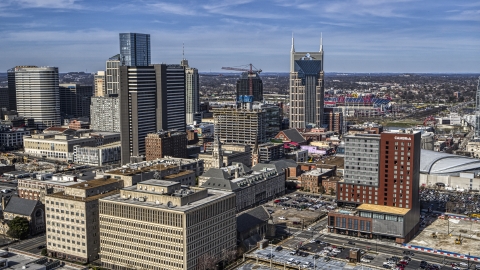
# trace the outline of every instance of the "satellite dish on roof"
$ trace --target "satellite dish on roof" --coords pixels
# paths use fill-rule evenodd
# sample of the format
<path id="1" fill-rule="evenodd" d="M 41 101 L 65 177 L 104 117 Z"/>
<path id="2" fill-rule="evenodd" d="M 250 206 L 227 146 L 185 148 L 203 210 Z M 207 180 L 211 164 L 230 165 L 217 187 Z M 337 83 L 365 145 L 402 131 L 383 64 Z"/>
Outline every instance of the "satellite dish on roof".
<path id="1" fill-rule="evenodd" d="M 167 207 L 172 208 L 173 207 L 173 203 L 170 201 L 169 202 L 168 200 Z"/>

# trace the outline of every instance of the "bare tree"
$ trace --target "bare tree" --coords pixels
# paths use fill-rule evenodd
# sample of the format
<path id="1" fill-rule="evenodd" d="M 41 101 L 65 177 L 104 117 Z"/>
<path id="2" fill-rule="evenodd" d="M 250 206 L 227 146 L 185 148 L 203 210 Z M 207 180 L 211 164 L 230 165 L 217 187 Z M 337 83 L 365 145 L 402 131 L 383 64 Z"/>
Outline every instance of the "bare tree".
<path id="1" fill-rule="evenodd" d="M 216 264 L 218 259 L 217 258 L 217 257 L 209 253 L 205 253 L 198 257 L 197 262 L 197 269 L 200 270 L 211 270 L 215 269 Z"/>

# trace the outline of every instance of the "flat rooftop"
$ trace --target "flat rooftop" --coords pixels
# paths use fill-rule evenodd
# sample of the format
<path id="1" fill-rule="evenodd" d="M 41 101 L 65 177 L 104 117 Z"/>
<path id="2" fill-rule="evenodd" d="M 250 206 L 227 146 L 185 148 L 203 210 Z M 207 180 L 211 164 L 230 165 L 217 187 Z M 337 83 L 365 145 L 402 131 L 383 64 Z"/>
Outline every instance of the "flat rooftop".
<path id="1" fill-rule="evenodd" d="M 407 214 L 410 210 L 410 209 L 389 206 L 370 204 L 366 204 L 364 203 L 357 207 L 356 210 L 359 210 L 383 213 L 399 215 L 403 215 Z"/>
<path id="2" fill-rule="evenodd" d="M 176 182 L 168 181 L 163 180 L 152 179 L 144 181 L 138 183 L 142 185 L 142 184 L 158 186 L 166 187 L 178 185 L 180 183 Z"/>
<path id="3" fill-rule="evenodd" d="M 113 170 L 105 172 L 105 174 L 114 174 L 118 175 L 131 176 L 139 173 L 146 172 L 154 170 L 160 170 L 160 171 L 173 168 L 178 167 L 178 166 L 174 164 L 170 165 L 165 163 L 166 164 L 155 164 L 155 165 L 136 168 L 120 168 Z"/>
<path id="4" fill-rule="evenodd" d="M 185 171 L 181 171 L 177 173 L 169 175 L 162 177 L 165 179 L 170 179 L 179 177 L 187 175 L 194 173 L 193 171 L 189 170 L 183 170 Z"/>
<path id="5" fill-rule="evenodd" d="M 122 198 L 120 194 L 113 194 L 109 196 L 102 198 L 102 201 L 108 201 L 117 203 L 121 204 L 132 205 L 143 207 L 148 207 L 153 208 L 173 211 L 178 212 L 185 212 L 207 204 L 217 200 L 223 199 L 224 197 L 231 196 L 235 193 L 231 192 L 225 191 L 222 190 L 206 189 L 208 193 L 207 192 L 207 197 L 205 197 L 196 201 L 189 202 L 189 203 L 182 206 L 179 205 L 171 207 L 167 206 L 167 204 L 158 204 L 154 201 L 147 201 L 133 200 L 133 198 Z M 138 191 L 136 186 L 131 186 L 123 189 L 123 190 Z M 159 195 L 158 192 L 144 191 L 140 191 L 143 193 L 153 193 Z M 161 195 L 169 197 L 172 195 Z M 162 181 L 160 180 L 154 180 L 157 181 Z"/>
<path id="6" fill-rule="evenodd" d="M 91 180 L 87 182 L 78 183 L 74 185 L 70 186 L 70 188 L 74 188 L 87 190 L 90 189 L 105 185 L 117 182 L 123 180 L 113 178 L 103 179 L 105 178 L 101 178 L 99 179 Z"/>
<path id="7" fill-rule="evenodd" d="M 64 196 L 64 192 L 60 192 L 47 195 L 47 198 L 50 197 L 75 201 L 79 201 L 88 202 L 100 199 L 104 197 L 111 196 L 119 193 L 119 190 L 113 190 L 102 194 L 98 194 L 93 196 L 85 197 L 87 198 L 77 196 L 65 195 Z"/>

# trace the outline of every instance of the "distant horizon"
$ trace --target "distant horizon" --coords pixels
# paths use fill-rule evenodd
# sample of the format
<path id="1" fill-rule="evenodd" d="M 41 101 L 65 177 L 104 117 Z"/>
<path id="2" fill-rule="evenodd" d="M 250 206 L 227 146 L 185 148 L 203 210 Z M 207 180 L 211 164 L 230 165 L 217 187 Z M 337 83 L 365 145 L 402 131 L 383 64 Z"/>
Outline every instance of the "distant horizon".
<path id="1" fill-rule="evenodd" d="M 397 0 L 342 0 L 322 2 L 311 0 L 266 0 L 261 2 L 250 0 L 210 0 L 198 1 L 148 0 L 144 1 L 120 0 L 115 2 L 87 0 L 21 0 L 17 1 L 3 1 L 0 5 L 0 11 L 2 60 L 0 64 L 0 71 L 6 71 L 15 66 L 29 64 L 40 66 L 54 66 L 66 71 L 86 70 L 88 74 L 105 69 L 105 60 L 119 53 L 119 33 L 133 32 L 151 34 L 151 63 L 179 63 L 185 57 L 191 66 L 202 72 L 217 72 L 224 66 L 237 66 L 251 63 L 265 71 L 281 73 L 289 71 L 290 52 L 293 34 L 296 51 L 310 52 L 319 51 L 320 37 L 323 35 L 324 70 L 340 73 L 438 73 L 473 74 L 480 73 L 480 1 L 431 1 Z"/>

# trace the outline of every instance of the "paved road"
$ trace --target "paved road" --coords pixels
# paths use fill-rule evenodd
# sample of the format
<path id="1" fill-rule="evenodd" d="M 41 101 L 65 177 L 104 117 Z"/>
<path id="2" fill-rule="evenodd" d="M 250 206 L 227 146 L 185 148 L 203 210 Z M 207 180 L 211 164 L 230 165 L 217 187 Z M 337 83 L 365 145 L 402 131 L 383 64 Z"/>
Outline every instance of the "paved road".
<path id="1" fill-rule="evenodd" d="M 38 248 L 43 245 L 44 247 L 46 244 L 46 237 L 44 234 L 38 236 L 15 243 L 8 246 L 9 247 L 13 248 L 32 253 L 36 254 L 40 254 L 42 249 L 43 248 Z"/>

